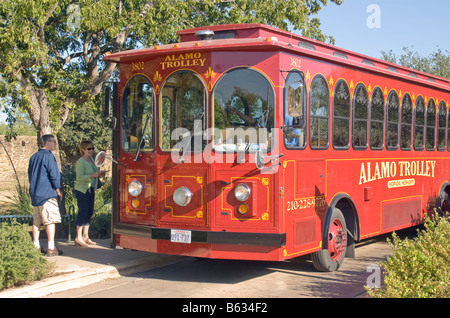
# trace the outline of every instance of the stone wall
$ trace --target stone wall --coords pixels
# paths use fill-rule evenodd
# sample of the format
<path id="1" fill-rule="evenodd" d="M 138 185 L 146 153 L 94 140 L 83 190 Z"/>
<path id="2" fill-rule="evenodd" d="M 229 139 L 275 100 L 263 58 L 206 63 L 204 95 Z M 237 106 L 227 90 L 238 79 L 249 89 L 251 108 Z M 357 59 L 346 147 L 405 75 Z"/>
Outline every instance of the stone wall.
<path id="1" fill-rule="evenodd" d="M 3 146 L 0 145 L 0 183 L 5 182 L 5 183 L 16 182 L 16 178 L 10 159 L 10 157 L 20 180 L 27 180 L 28 163 L 31 156 L 38 150 L 37 141 L 36 136 L 18 136 L 10 142 L 5 141 L 4 135 L 0 135 L 0 140 Z M 10 156 L 8 158 L 7 152 Z"/>
<path id="2" fill-rule="evenodd" d="M 0 191 L 2 188 L 2 183 L 8 187 L 12 184 L 16 184 L 16 177 L 9 158 L 5 151 L 5 147 L 11 159 L 20 181 L 21 182 L 28 181 L 28 165 L 30 157 L 38 150 L 37 139 L 35 136 L 19 136 L 10 142 L 5 141 L 4 135 L 0 135 L 0 140 L 4 147 L 4 149 L 0 144 Z M 111 161 L 106 159 L 105 165 L 100 170 L 111 170 Z M 110 173 L 108 173 L 107 177 L 110 177 Z M 75 158 L 76 161 L 79 158 Z"/>

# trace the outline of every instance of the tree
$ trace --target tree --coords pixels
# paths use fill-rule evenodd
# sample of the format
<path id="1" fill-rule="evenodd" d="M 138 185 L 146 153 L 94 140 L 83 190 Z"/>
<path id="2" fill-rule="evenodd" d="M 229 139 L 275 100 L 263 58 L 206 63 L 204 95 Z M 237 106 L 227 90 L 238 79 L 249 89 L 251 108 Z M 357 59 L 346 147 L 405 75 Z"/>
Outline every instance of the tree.
<path id="1" fill-rule="evenodd" d="M 384 60 L 417 70 L 445 78 L 450 79 L 450 51 L 446 51 L 444 52 L 440 49 L 426 57 L 421 56 L 418 52 L 413 51 L 413 49 L 408 47 L 404 47 L 403 50 L 404 53 L 397 57 L 391 49 L 389 52 L 381 51 L 382 57 Z"/>
<path id="2" fill-rule="evenodd" d="M 21 109 L 27 111 L 38 133 L 38 138 L 44 134 L 56 132 L 65 124 L 71 110 L 82 104 L 91 103 L 93 99 L 101 90 L 103 83 L 113 75 L 117 65 L 113 63 L 103 63 L 102 58 L 107 51 L 112 53 L 127 49 L 176 41 L 176 30 L 204 25 L 231 23 L 262 23 L 285 29 L 301 30 L 303 35 L 322 40 L 334 41 L 321 32 L 319 19 L 313 17 L 329 0 L 229 0 L 40 0 L 36 1 L 20 0 L 1 0 L 0 6 L 0 95 L 3 106 L 10 109 Z M 341 4 L 344 0 L 330 0 L 336 4 Z"/>
<path id="3" fill-rule="evenodd" d="M 63 161 L 66 163 L 75 163 L 80 156 L 79 147 L 82 140 L 89 140 L 93 141 L 97 151 L 111 149 L 111 131 L 104 129 L 102 123 L 101 112 L 97 109 L 92 109 L 84 105 L 80 105 L 71 112 L 63 128 L 58 134 L 58 136 L 60 143 L 60 149 L 63 153 L 65 157 Z M 81 118 L 84 120 L 79 120 Z"/>

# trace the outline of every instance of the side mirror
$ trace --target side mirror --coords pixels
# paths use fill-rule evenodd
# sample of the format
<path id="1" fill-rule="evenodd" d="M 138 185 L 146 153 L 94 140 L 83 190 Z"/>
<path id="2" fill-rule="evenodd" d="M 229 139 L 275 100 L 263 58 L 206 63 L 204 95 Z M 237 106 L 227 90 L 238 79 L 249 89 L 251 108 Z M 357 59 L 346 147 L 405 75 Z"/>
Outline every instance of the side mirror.
<path id="1" fill-rule="evenodd" d="M 119 162 L 115 160 L 109 156 L 107 156 L 105 151 L 100 151 L 96 156 L 94 160 L 94 164 L 98 167 L 100 167 L 104 165 L 105 161 L 105 159 L 108 159 L 117 164 L 125 168 L 125 166 Z"/>
<path id="2" fill-rule="evenodd" d="M 264 168 L 265 162 L 265 156 L 261 150 L 258 150 L 255 154 L 255 163 L 258 169 L 262 170 Z"/>
<path id="3" fill-rule="evenodd" d="M 94 162 L 97 167 L 100 167 L 104 165 L 106 158 L 107 157 L 105 151 L 100 151 L 96 156 Z"/>
<path id="4" fill-rule="evenodd" d="M 104 96 L 103 113 L 103 118 L 108 118 L 110 115 L 111 97 L 111 89 L 109 86 L 105 86 L 104 92 Z"/>
<path id="5" fill-rule="evenodd" d="M 281 165 L 279 158 L 283 157 L 284 155 L 283 153 L 276 155 L 272 155 L 270 156 L 264 155 L 262 151 L 260 150 L 258 150 L 255 154 L 255 163 L 258 169 L 262 170 L 264 167 L 266 163 L 265 164 L 265 159 L 268 158 L 271 160 L 277 160 L 279 165 Z"/>

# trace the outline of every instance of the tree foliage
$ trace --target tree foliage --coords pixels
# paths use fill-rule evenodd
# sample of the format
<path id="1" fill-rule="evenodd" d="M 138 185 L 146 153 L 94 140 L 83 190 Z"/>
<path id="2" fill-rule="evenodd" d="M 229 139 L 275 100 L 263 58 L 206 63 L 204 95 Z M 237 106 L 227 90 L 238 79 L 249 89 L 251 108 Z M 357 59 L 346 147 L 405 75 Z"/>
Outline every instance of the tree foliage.
<path id="1" fill-rule="evenodd" d="M 397 57 L 391 49 L 389 52 L 381 51 L 382 57 L 384 60 L 420 71 L 438 76 L 445 78 L 450 79 L 450 51 L 443 52 L 441 49 L 437 49 L 437 51 L 432 53 L 427 57 L 422 56 L 417 52 L 415 52 L 412 48 L 404 47 L 402 52 L 404 53 Z"/>
<path id="2" fill-rule="evenodd" d="M 39 136 L 57 131 L 64 125 L 72 109 L 84 104 L 92 104 L 93 98 L 101 92 L 102 84 L 111 77 L 116 69 L 115 63 L 102 63 L 102 58 L 106 52 L 117 52 L 122 50 L 151 45 L 159 42 L 166 43 L 176 40 L 176 30 L 204 25 L 232 23 L 262 23 L 285 29 L 301 30 L 303 35 L 324 41 L 333 41 L 320 31 L 320 21 L 313 16 L 324 6 L 328 4 L 328 0 L 232 0 L 228 1 L 218 0 L 43 0 L 36 1 L 18 0 L 1 0 L 0 5 L 0 103 L 9 110 L 20 109 L 28 112 Z M 338 5 L 344 0 L 330 0 Z"/>
<path id="3" fill-rule="evenodd" d="M 80 157 L 79 148 L 81 141 L 86 140 L 91 140 L 94 144 L 96 148 L 96 152 L 103 150 L 111 149 L 111 130 L 104 129 L 99 109 L 91 108 L 86 105 L 81 105 L 73 110 L 66 122 L 63 129 L 57 134 L 60 142 L 60 149 L 64 154 L 66 163 L 70 162 L 74 163 Z M 98 103 L 99 98 L 96 99 Z"/>

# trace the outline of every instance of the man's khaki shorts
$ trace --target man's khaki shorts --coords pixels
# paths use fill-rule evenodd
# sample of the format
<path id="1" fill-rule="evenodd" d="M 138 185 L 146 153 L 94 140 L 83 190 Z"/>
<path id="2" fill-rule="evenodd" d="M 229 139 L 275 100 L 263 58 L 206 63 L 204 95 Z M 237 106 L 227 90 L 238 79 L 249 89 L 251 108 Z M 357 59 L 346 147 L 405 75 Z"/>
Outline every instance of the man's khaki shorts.
<path id="1" fill-rule="evenodd" d="M 42 224 L 45 226 L 51 224 L 57 223 L 61 223 L 61 218 L 58 205 L 56 198 L 51 198 L 44 203 L 44 205 L 38 206 L 33 206 L 33 223 L 35 226 L 39 226 Z"/>

